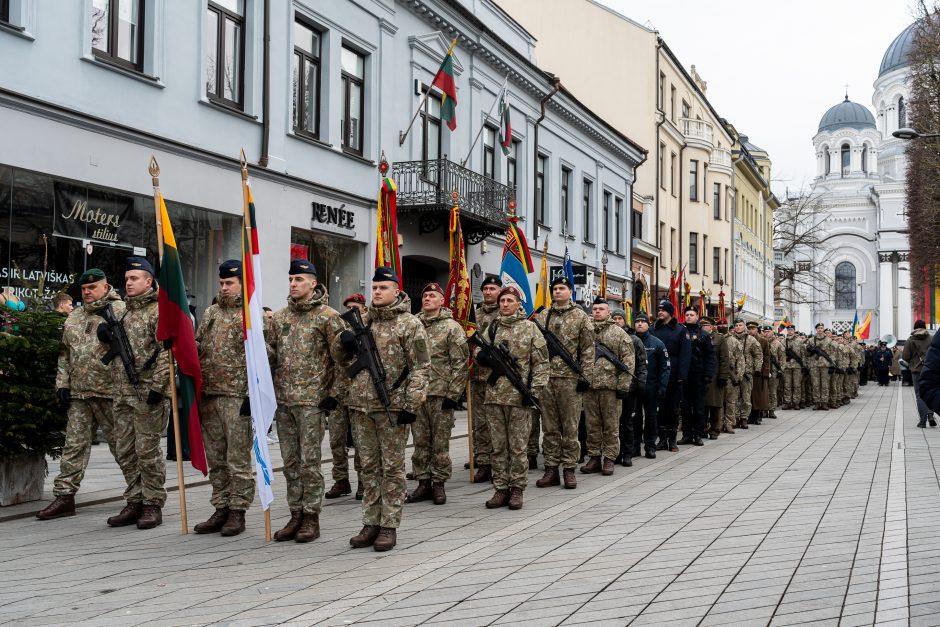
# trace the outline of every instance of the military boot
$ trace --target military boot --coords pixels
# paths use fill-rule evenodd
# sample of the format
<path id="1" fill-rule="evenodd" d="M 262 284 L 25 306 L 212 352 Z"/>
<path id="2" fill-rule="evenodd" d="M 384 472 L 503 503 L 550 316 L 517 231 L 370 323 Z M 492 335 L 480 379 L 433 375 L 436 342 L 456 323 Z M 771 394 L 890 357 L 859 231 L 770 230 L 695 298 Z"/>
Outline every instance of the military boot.
<path id="1" fill-rule="evenodd" d="M 679 452 L 679 449 L 676 440 L 676 435 L 674 432 L 670 434 L 668 439 L 669 451 L 674 453 Z"/>
<path id="2" fill-rule="evenodd" d="M 496 509 L 507 505 L 509 497 L 509 490 L 496 490 L 491 498 L 485 502 L 485 507 L 489 509 Z"/>
<path id="3" fill-rule="evenodd" d="M 212 533 L 219 532 L 228 519 L 229 515 L 229 508 L 225 507 L 226 508 L 217 508 L 207 521 L 198 524 L 194 527 L 194 531 L 199 534 Z"/>
<path id="4" fill-rule="evenodd" d="M 381 527 L 378 535 L 373 544 L 373 549 L 378 552 L 382 552 L 391 550 L 397 544 L 396 529 L 394 528 Z"/>
<path id="5" fill-rule="evenodd" d="M 647 446 L 645 452 L 645 457 L 648 459 L 656 459 L 656 448 L 652 446 Z"/>
<path id="6" fill-rule="evenodd" d="M 362 481 L 357 481 L 357 488 L 355 496 L 356 500 L 360 501 L 363 499 L 364 487 Z"/>
<path id="7" fill-rule="evenodd" d="M 937 421 L 935 419 L 932 414 L 931 414 L 927 416 L 927 417 L 929 424 L 932 427 L 937 427 L 938 425 Z"/>
<path id="8" fill-rule="evenodd" d="M 406 496 L 406 502 L 413 503 L 430 499 L 432 496 L 431 483 L 431 479 L 421 479 L 416 489 Z"/>
<path id="9" fill-rule="evenodd" d="M 586 474 L 590 474 L 597 473 L 601 471 L 601 456 L 590 456 L 589 461 L 580 468 L 580 472 Z"/>
<path id="10" fill-rule="evenodd" d="M 142 513 L 136 524 L 137 528 L 143 530 L 154 528 L 162 524 L 162 510 L 160 506 L 149 504 L 142 506 Z"/>
<path id="11" fill-rule="evenodd" d="M 351 494 L 351 486 L 348 479 L 343 479 L 335 482 L 331 488 L 323 495 L 327 499 L 332 499 Z"/>
<path id="12" fill-rule="evenodd" d="M 304 513 L 301 525 L 294 538 L 296 542 L 301 543 L 310 542 L 320 537 L 319 516 L 315 513 Z"/>
<path id="13" fill-rule="evenodd" d="M 349 543 L 354 548 L 364 548 L 373 545 L 380 532 L 380 527 L 377 525 L 364 525 L 358 535 L 351 537 Z"/>
<path id="14" fill-rule="evenodd" d="M 245 530 L 245 510 L 236 510 L 230 509 L 227 521 L 225 522 L 220 531 L 221 535 L 228 537 L 239 535 Z"/>
<path id="15" fill-rule="evenodd" d="M 574 468 L 563 468 L 563 480 L 565 489 L 575 489 L 577 486 L 576 476 L 575 475 Z"/>
<path id="16" fill-rule="evenodd" d="M 684 435 L 677 443 L 677 444 L 682 445 L 689 445 L 693 444 L 693 440 L 694 440 L 693 436 L 689 435 Z"/>
<path id="17" fill-rule="evenodd" d="M 540 488 L 560 485 L 560 480 L 557 466 L 546 466 L 545 471 L 542 478 L 536 481 L 536 486 Z"/>
<path id="18" fill-rule="evenodd" d="M 927 427 L 927 423 L 925 415 L 924 417 L 923 415 L 917 425 L 918 428 L 925 428 Z"/>
<path id="19" fill-rule="evenodd" d="M 604 457 L 602 465 L 601 474 L 604 476 L 610 476 L 614 474 L 614 464 L 612 459 Z M 627 463 L 632 466 L 632 461 L 628 460 Z"/>
<path id="20" fill-rule="evenodd" d="M 41 520 L 49 520 L 61 517 L 70 516 L 75 514 L 74 494 L 58 496 L 48 505 L 37 513 L 36 517 Z"/>
<path id="21" fill-rule="evenodd" d="M 510 488 L 508 506 L 510 510 L 517 510 L 522 508 L 523 504 L 523 489 L 516 487 Z"/>
<path id="22" fill-rule="evenodd" d="M 538 455 L 528 455 L 528 470 L 538 470 Z"/>
<path id="23" fill-rule="evenodd" d="M 631 450 L 625 450 L 621 464 L 624 467 L 632 467 L 633 464 L 632 459 L 634 457 Z M 638 458 L 639 454 L 636 455 Z"/>
<path id="24" fill-rule="evenodd" d="M 118 515 L 112 516 L 107 519 L 108 526 L 113 527 L 120 527 L 135 524 L 142 515 L 142 504 L 139 502 L 128 502 Z"/>
<path id="25" fill-rule="evenodd" d="M 432 492 L 433 504 L 437 505 L 441 505 L 446 504 L 446 495 L 443 482 L 432 482 Z"/>
<path id="26" fill-rule="evenodd" d="M 300 528 L 303 518 L 303 513 L 300 511 L 291 511 L 291 518 L 283 528 L 274 534 L 274 540 L 278 542 L 284 541 L 288 541 L 294 538 Z"/>
<path id="27" fill-rule="evenodd" d="M 476 468 L 473 480 L 474 483 L 483 483 L 488 482 L 492 480 L 492 470 L 490 465 L 481 465 Z"/>

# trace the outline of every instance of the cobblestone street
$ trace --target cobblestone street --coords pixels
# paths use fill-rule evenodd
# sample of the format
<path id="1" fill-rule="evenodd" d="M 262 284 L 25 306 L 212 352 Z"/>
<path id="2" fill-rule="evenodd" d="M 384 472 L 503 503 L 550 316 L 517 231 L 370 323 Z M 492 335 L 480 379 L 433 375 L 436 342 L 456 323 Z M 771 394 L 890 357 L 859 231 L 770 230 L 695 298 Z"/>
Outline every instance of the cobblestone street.
<path id="1" fill-rule="evenodd" d="M 163 526 L 145 533 L 134 528 L 108 529 L 103 520 L 120 509 L 117 501 L 80 506 L 76 517 L 46 522 L 24 517 L 0 523 L 0 620 L 3 624 L 176 625 L 194 624 L 261 625 L 284 623 L 300 625 L 526 624 L 695 625 L 763 624 L 940 625 L 940 544 L 935 537 L 940 503 L 940 429 L 916 429 L 911 388 L 868 386 L 851 405 L 829 412 L 787 411 L 760 426 L 652 460 L 638 459 L 632 469 L 617 468 L 614 477 L 578 475 L 578 490 L 536 489 L 532 471 L 523 511 L 485 510 L 489 487 L 467 483 L 465 423 L 459 423 L 452 446 L 456 471 L 445 507 L 424 503 L 407 505 L 395 550 L 385 554 L 349 548 L 348 538 L 360 529 L 360 504 L 350 497 L 325 502 L 320 541 L 264 545 L 260 509 L 248 511 L 248 532 L 235 538 L 179 534 L 178 495 L 170 493 Z M 190 526 L 210 514 L 207 485 L 187 490 Z M 282 475 L 276 475 L 273 525 L 276 530 L 287 518 Z M 96 446 L 96 464 L 107 465 L 107 449 Z M 120 497 L 120 483 L 113 483 L 109 496 Z"/>

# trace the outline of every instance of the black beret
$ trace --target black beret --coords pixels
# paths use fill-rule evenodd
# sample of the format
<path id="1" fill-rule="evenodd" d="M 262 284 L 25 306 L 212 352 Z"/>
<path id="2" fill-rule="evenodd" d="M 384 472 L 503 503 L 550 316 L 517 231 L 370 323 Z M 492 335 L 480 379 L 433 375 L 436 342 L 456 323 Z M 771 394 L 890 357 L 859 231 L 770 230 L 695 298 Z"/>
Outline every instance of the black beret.
<path id="1" fill-rule="evenodd" d="M 501 282 L 498 276 L 493 275 L 489 275 L 484 278 L 481 284 L 481 288 L 489 285 L 493 285 L 497 287 L 502 288 Z"/>
<path id="2" fill-rule="evenodd" d="M 375 282 L 383 282 L 390 281 L 399 284 L 399 277 L 389 266 L 380 266 L 376 268 L 372 281 Z"/>
<path id="3" fill-rule="evenodd" d="M 222 263 L 219 267 L 219 278 L 227 278 L 236 277 L 241 279 L 242 275 L 242 264 L 241 260 L 235 259 L 231 259 Z"/>
<path id="4" fill-rule="evenodd" d="M 595 305 L 599 304 L 608 305 L 608 302 L 603 298 L 599 296 L 598 296 L 594 299 L 593 304 Z"/>
<path id="5" fill-rule="evenodd" d="M 689 305 L 684 308 L 683 313 L 686 313 L 690 311 L 697 313 L 698 309 L 694 306 L 693 305 Z"/>
<path id="6" fill-rule="evenodd" d="M 317 275 L 316 267 L 313 263 L 305 259 L 293 259 L 290 264 L 289 275 L 309 274 L 315 276 Z"/>
<path id="7" fill-rule="evenodd" d="M 154 268 L 146 258 L 138 256 L 130 256 L 126 258 L 125 265 L 125 272 L 129 271 L 138 270 L 144 271 L 150 273 L 151 275 L 155 275 Z"/>
<path id="8" fill-rule="evenodd" d="M 573 286 L 571 282 L 568 277 L 563 274 L 562 275 L 556 276 L 551 282 L 550 286 L 553 287 L 560 284 L 565 285 L 571 289 L 573 289 Z"/>
<path id="9" fill-rule="evenodd" d="M 105 273 L 100 268 L 90 268 L 81 274 L 78 281 L 79 285 L 83 285 L 97 282 L 106 279 Z"/>
<path id="10" fill-rule="evenodd" d="M 823 328 L 825 327 L 824 323 L 820 322 L 815 325 L 815 328 Z"/>

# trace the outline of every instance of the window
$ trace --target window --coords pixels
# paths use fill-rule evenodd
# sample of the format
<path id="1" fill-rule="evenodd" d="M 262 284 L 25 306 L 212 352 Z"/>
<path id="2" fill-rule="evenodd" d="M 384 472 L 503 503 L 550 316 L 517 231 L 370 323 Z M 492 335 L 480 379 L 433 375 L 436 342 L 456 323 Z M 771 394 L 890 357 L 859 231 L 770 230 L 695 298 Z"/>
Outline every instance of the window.
<path id="1" fill-rule="evenodd" d="M 94 56 L 140 72 L 143 66 L 143 38 L 142 33 L 143 9 L 141 0 L 92 0 L 92 47 Z M 9 22 L 9 0 L 1 0 L 0 5 L 0 20 Z"/>
<path id="2" fill-rule="evenodd" d="M 424 105 L 421 110 L 421 122 L 423 134 L 422 141 L 422 160 L 426 162 L 439 160 L 441 156 L 441 119 L 440 114 L 441 104 L 439 95 L 435 94 L 428 86 L 423 89 L 429 92 L 428 97 L 424 99 Z"/>
<path id="3" fill-rule="evenodd" d="M 615 250 L 619 253 L 623 252 L 622 239 L 622 235 L 623 229 L 621 224 L 621 220 L 623 207 L 623 199 L 617 197 L 615 200 L 614 221 L 615 237 Z"/>
<path id="4" fill-rule="evenodd" d="M 828 176 L 831 172 L 831 155 L 828 146 L 824 146 L 823 149 L 824 153 L 825 173 Z"/>
<path id="5" fill-rule="evenodd" d="M 841 173 L 843 177 L 850 172 L 850 157 L 851 153 L 849 144 L 842 144 L 841 151 Z"/>
<path id="6" fill-rule="evenodd" d="M 318 138 L 319 134 L 320 92 L 320 33 L 299 21 L 294 23 L 293 88 L 293 128 L 296 133 Z"/>
<path id="7" fill-rule="evenodd" d="M 540 154 L 537 158 L 537 168 L 535 186 L 536 214 L 539 224 L 547 224 L 546 219 L 545 184 L 545 172 L 547 157 Z"/>
<path id="8" fill-rule="evenodd" d="M 713 247 L 712 264 L 712 277 L 713 281 L 718 282 L 721 277 L 721 247 Z"/>
<path id="9" fill-rule="evenodd" d="M 562 214 L 562 225 L 565 232 L 567 232 L 570 222 L 570 181 L 572 173 L 570 169 L 562 167 L 561 174 L 561 186 L 560 207 Z"/>
<path id="10" fill-rule="evenodd" d="M 907 126 L 906 113 L 906 105 L 903 96 L 900 96 L 898 102 L 897 108 L 898 116 L 898 128 L 902 128 Z"/>
<path id="11" fill-rule="evenodd" d="M 707 262 L 708 240 L 708 236 L 703 233 L 702 240 L 702 244 L 701 248 L 703 256 L 702 259 L 703 263 L 702 267 L 702 271 L 703 275 L 707 276 L 706 272 L 707 268 Z"/>
<path id="12" fill-rule="evenodd" d="M 682 118 L 689 118 L 691 117 L 691 113 L 690 106 L 687 102 L 683 100 L 682 103 Z"/>
<path id="13" fill-rule="evenodd" d="M 670 112 L 670 119 L 675 123 L 676 117 L 676 90 L 675 86 L 670 86 L 671 91 Z"/>
<path id="14" fill-rule="evenodd" d="M 724 273 L 723 278 L 726 282 L 730 278 L 729 275 L 728 261 L 729 259 L 729 249 L 725 247 L 724 252 Z"/>
<path id="15" fill-rule="evenodd" d="M 868 174 L 868 148 L 867 144 L 863 145 L 861 153 L 861 168 L 864 173 Z"/>
<path id="16" fill-rule="evenodd" d="M 696 160 L 690 160 L 690 169 L 689 192 L 689 199 L 692 201 L 698 201 L 698 168 L 699 162 Z"/>
<path id="17" fill-rule="evenodd" d="M 583 238 L 585 242 L 592 242 L 591 225 L 591 211 L 592 189 L 592 182 L 587 179 L 583 179 L 583 186 L 582 216 Z"/>
<path id="18" fill-rule="evenodd" d="M 206 74 L 207 97 L 211 100 L 241 109 L 243 100 L 244 42 L 245 19 L 244 14 L 244 0 L 210 0 L 208 4 L 206 43 Z"/>
<path id="19" fill-rule="evenodd" d="M 639 211 L 633 210 L 631 213 L 631 230 L 632 236 L 639 239 L 643 239 L 643 213 Z"/>
<path id="20" fill-rule="evenodd" d="M 0 0 L 0 22 L 9 23 L 10 19 L 10 13 L 9 0 Z"/>
<path id="21" fill-rule="evenodd" d="M 717 183 L 713 183 L 713 218 L 717 220 L 721 220 L 721 184 L 716 182 Z"/>
<path id="22" fill-rule="evenodd" d="M 670 191 L 674 197 L 676 194 L 677 184 L 676 177 L 677 173 L 676 164 L 677 156 L 674 151 L 671 155 L 670 164 Z"/>
<path id="23" fill-rule="evenodd" d="M 483 169 L 482 173 L 486 178 L 495 179 L 495 158 L 496 130 L 486 125 L 483 130 Z"/>
<path id="24" fill-rule="evenodd" d="M 835 300 L 834 304 L 836 309 L 847 309 L 851 310 L 856 308 L 856 270 L 854 265 L 850 262 L 844 261 L 837 265 L 835 271 Z"/>
<path id="25" fill-rule="evenodd" d="M 660 71 L 659 80 L 658 105 L 660 110 L 664 110 L 665 104 L 665 74 Z"/>
<path id="26" fill-rule="evenodd" d="M 697 263 L 698 259 L 697 255 L 698 251 L 698 234 L 693 232 L 689 233 L 689 258 L 688 265 L 689 273 L 694 274 L 698 273 Z"/>
<path id="27" fill-rule="evenodd" d="M 658 164 L 659 182 L 661 189 L 665 190 L 666 188 L 665 169 L 664 165 L 665 161 L 665 150 L 666 148 L 665 143 L 660 143 L 659 148 L 658 160 Z"/>
<path id="28" fill-rule="evenodd" d="M 603 195 L 603 205 L 602 209 L 603 227 L 602 231 L 603 235 L 603 246 L 605 250 L 610 250 L 610 217 L 611 193 L 604 190 Z"/>
<path id="29" fill-rule="evenodd" d="M 519 142 L 514 140 L 511 145 L 509 154 L 507 156 L 507 186 L 515 190 L 517 183 L 517 162 Z"/>
<path id="30" fill-rule="evenodd" d="M 363 148 L 363 129 L 362 125 L 364 114 L 364 56 L 344 46 L 341 50 L 341 72 L 343 103 L 341 124 L 343 149 L 362 156 Z"/>
<path id="31" fill-rule="evenodd" d="M 678 260 L 676 256 L 676 229 L 671 227 L 670 232 L 670 263 L 674 266 Z"/>

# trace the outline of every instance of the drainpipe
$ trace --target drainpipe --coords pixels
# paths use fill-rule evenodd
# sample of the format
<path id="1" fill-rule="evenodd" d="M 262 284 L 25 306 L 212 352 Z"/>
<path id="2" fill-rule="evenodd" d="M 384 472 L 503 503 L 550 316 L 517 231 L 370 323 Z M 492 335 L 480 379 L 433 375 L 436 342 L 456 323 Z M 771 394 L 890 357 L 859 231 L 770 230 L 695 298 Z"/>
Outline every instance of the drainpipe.
<path id="1" fill-rule="evenodd" d="M 269 112 L 270 106 L 270 0 L 264 0 L 263 5 L 263 58 L 262 101 L 263 112 L 262 121 L 261 155 L 259 159 L 259 166 L 267 168 L 269 160 L 270 118 Z"/>
<path id="2" fill-rule="evenodd" d="M 560 78 L 556 76 L 552 77 L 553 84 L 552 88 L 540 101 L 540 115 L 536 120 L 534 124 L 533 140 L 534 148 L 534 155 L 532 167 L 533 179 L 533 199 L 531 206 L 533 209 L 533 238 L 536 250 L 538 247 L 539 223 L 538 217 L 534 215 L 534 211 L 536 204 L 536 188 L 538 172 L 539 142 L 539 127 L 545 116 L 548 101 L 558 92 L 561 87 Z"/>
<path id="3" fill-rule="evenodd" d="M 656 123 L 655 144 L 656 157 L 655 164 L 656 168 L 654 238 L 660 250 L 660 262 L 663 255 L 663 243 L 659 237 L 660 198 L 661 176 L 660 164 L 665 156 L 661 154 L 660 145 L 661 127 L 665 122 L 666 116 L 664 107 L 665 103 L 661 102 L 662 119 Z M 662 44 L 662 39 L 657 36 L 654 93 L 659 94 L 660 56 Z M 659 286 L 659 263 L 655 262 L 651 278 L 654 291 Z M 653 292 L 650 294 L 651 300 L 659 295 Z M 664 90 L 661 97 L 665 98 Z M 652 301 L 649 306 L 652 307 Z"/>
<path id="4" fill-rule="evenodd" d="M 678 233 L 678 252 L 680 272 L 683 266 L 682 262 L 683 254 L 683 228 L 684 188 L 683 181 L 684 169 L 682 166 L 684 152 L 687 146 L 685 140 L 680 148 L 678 161 L 680 169 L 679 180 L 679 210 Z M 678 291 L 678 295 L 677 299 L 681 306 L 684 301 L 684 282 L 677 286 Z"/>

